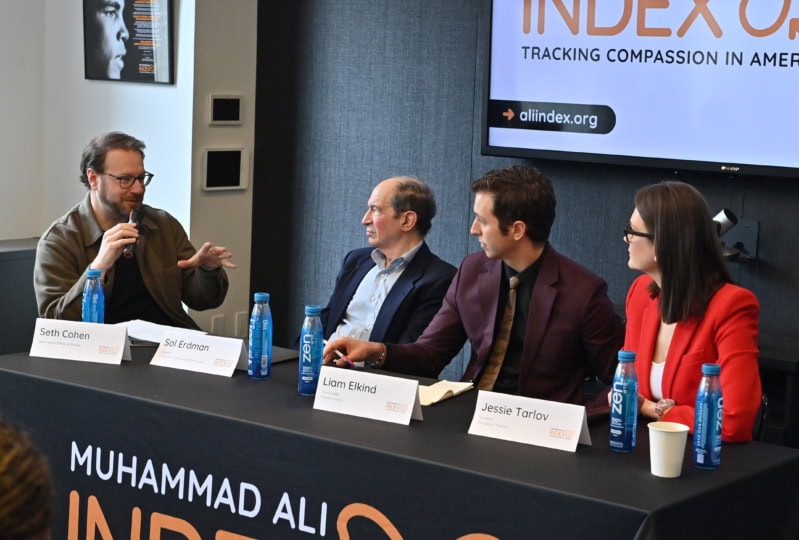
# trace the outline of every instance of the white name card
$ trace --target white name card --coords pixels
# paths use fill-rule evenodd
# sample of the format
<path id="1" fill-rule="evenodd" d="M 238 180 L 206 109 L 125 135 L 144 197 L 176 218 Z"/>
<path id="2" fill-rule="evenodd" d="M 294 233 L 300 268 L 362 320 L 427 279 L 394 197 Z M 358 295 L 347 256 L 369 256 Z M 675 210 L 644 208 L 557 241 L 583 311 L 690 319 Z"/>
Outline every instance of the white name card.
<path id="1" fill-rule="evenodd" d="M 30 352 L 30 356 L 72 360 L 110 364 L 120 364 L 123 359 L 131 360 L 130 350 L 126 328 L 113 325 L 38 318 L 36 323 Z"/>
<path id="2" fill-rule="evenodd" d="M 591 445 L 591 441 L 584 407 L 576 405 L 485 391 L 479 391 L 474 414 L 468 433 L 478 435 L 561 450 L 575 451 L 578 443 Z"/>
<path id="3" fill-rule="evenodd" d="M 242 339 L 221 337 L 193 332 L 167 331 L 162 334 L 161 342 L 150 363 L 154 365 L 215 375 L 231 377 L 242 355 L 246 355 Z"/>
<path id="4" fill-rule="evenodd" d="M 357 370 L 323 366 L 320 372 L 320 377 L 314 401 L 314 409 L 322 410 L 383 421 L 408 425 L 411 419 L 422 420 L 422 412 L 418 396 L 418 381 Z"/>

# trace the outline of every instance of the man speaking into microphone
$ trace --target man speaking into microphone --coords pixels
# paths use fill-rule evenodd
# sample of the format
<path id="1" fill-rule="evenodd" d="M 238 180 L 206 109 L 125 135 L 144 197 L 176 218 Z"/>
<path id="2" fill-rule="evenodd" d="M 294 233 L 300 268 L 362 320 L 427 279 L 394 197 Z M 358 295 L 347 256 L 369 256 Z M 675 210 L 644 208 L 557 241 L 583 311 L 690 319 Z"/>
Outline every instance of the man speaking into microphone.
<path id="1" fill-rule="evenodd" d="M 141 225 L 143 217 L 143 212 L 141 208 L 131 210 L 130 216 L 128 222 L 130 224 L 135 224 L 138 230 Z M 123 249 L 123 256 L 126 258 L 130 258 L 134 257 L 136 248 L 137 242 L 133 242 L 126 245 Z"/>
<path id="2" fill-rule="evenodd" d="M 197 311 L 217 307 L 224 301 L 229 286 L 225 268 L 237 268 L 229 260 L 231 255 L 227 248 L 206 242 L 196 251 L 178 221 L 167 212 L 143 204 L 146 187 L 154 176 L 144 169 L 144 142 L 122 132 L 110 132 L 93 138 L 83 151 L 80 168 L 80 180 L 89 189 L 84 199 L 63 216 L 50 225 L 38 242 L 34 271 L 34 288 L 40 317 L 81 321 L 82 295 L 88 269 L 101 269 L 105 297 L 105 323 L 113 323 L 141 319 L 160 324 L 198 329 L 197 325 L 185 311 L 182 304 Z"/>

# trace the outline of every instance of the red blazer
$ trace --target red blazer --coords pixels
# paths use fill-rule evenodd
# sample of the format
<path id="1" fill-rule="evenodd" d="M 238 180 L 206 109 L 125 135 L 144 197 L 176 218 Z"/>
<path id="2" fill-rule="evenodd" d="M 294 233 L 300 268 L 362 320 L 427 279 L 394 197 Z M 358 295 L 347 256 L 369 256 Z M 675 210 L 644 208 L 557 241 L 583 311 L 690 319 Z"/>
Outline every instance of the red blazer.
<path id="1" fill-rule="evenodd" d="M 623 326 L 607 296 L 607 287 L 605 281 L 548 245 L 542 256 L 541 266 L 533 290 L 521 360 L 518 393 L 524 396 L 576 404 L 583 404 L 583 383 L 588 369 L 607 384 L 611 381 L 616 364 L 617 352 L 623 341 Z M 483 251 L 466 256 L 452 281 L 441 308 L 416 342 L 403 345 L 389 345 L 385 369 L 435 378 L 460 350 L 468 338 L 473 353 L 461 380 L 477 380 L 488 360 L 493 342 L 500 282 L 504 278 L 501 260 L 488 260 Z"/>
<path id="2" fill-rule="evenodd" d="M 761 385 L 758 366 L 758 349 L 757 344 L 759 305 L 755 295 L 747 290 L 727 283 L 713 295 L 703 319 L 677 323 L 667 355 L 662 382 L 662 395 L 675 401 L 677 405 L 667 410 L 663 419 L 688 425 L 692 434 L 694 427 L 695 401 L 701 377 L 701 364 L 716 363 L 721 366 L 720 380 L 723 397 L 722 439 L 726 442 L 751 441 L 753 424 L 761 402 Z M 657 335 L 661 318 L 658 303 L 659 297 L 651 298 L 647 287 L 653 280 L 644 274 L 635 280 L 628 293 L 626 307 L 627 318 L 625 343 L 624 348 L 636 352 L 636 369 L 640 393 L 652 401 L 650 381 L 651 367 Z"/>

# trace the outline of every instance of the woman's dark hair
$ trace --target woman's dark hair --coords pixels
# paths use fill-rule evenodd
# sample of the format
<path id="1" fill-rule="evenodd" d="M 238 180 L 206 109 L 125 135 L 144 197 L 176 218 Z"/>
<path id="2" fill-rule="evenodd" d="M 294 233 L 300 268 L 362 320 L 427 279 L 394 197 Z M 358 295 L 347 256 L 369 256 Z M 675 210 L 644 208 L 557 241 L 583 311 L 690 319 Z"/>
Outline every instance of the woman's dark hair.
<path id="1" fill-rule="evenodd" d="M 33 445 L 25 434 L 16 427 L 0 418 L 0 537 L 4 540 L 27 540 L 45 535 L 51 527 L 53 487 L 50 473 L 45 459 Z"/>
<path id="2" fill-rule="evenodd" d="M 659 305 L 663 321 L 667 323 L 679 322 L 703 316 L 712 297 L 721 286 L 732 281 L 721 247 L 716 228 L 705 200 L 693 186 L 677 181 L 665 181 L 640 189 L 635 195 L 635 206 L 649 233 L 654 235 L 655 254 L 661 275 L 660 288 L 654 283 L 649 287 L 653 298 L 660 293 Z"/>
<path id="3" fill-rule="evenodd" d="M 493 198 L 493 213 L 497 218 L 501 229 L 505 235 L 509 227 L 517 220 L 525 222 L 526 234 L 532 241 L 539 243 L 547 241 L 555 218 L 556 199 L 551 183 L 537 168 L 521 165 L 513 165 L 491 171 L 471 183 L 471 190 L 475 193 L 482 192 L 491 194 Z"/>

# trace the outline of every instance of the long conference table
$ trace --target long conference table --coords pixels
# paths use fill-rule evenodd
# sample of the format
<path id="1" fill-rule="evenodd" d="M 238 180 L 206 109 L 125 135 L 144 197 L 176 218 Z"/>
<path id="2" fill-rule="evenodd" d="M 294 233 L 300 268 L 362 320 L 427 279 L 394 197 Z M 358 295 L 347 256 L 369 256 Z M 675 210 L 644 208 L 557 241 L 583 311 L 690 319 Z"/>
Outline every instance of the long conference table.
<path id="1" fill-rule="evenodd" d="M 475 390 L 423 409 L 424 420 L 399 425 L 313 409 L 313 399 L 297 395 L 297 361 L 274 364 L 271 380 L 253 381 L 240 371 L 227 378 L 149 365 L 154 348 L 135 348 L 134 361 L 108 365 L 14 355 L 0 356 L 0 414 L 23 427 L 48 458 L 56 486 L 56 507 L 53 538 L 153 539 L 336 538 L 478 539 L 581 538 L 799 538 L 799 450 L 764 443 L 724 444 L 720 469 L 711 472 L 691 467 L 689 443 L 681 478 L 663 479 L 650 475 L 646 422 L 639 422 L 638 447 L 630 455 L 609 451 L 607 420 L 589 423 L 593 446 L 580 445 L 574 454 L 467 434 L 477 396 Z"/>

